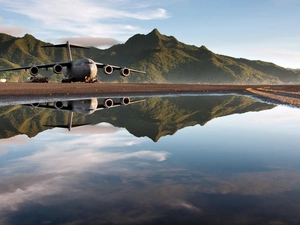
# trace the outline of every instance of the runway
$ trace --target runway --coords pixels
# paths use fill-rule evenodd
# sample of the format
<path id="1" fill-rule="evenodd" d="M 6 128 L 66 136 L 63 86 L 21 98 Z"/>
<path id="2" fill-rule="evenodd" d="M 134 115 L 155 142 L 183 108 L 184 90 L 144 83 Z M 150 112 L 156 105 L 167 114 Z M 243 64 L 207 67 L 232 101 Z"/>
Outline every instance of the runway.
<path id="1" fill-rule="evenodd" d="M 277 100 L 291 102 L 296 105 L 300 106 L 300 85 L 253 85 L 207 84 L 181 84 L 159 83 L 11 83 L 8 82 L 4 83 L 0 83 L 0 97 L 2 103 L 7 104 L 7 102 L 16 100 L 23 101 L 30 99 L 32 102 L 46 100 L 54 100 L 58 98 L 73 99 L 99 97 L 97 98 L 130 97 L 135 97 L 176 95 L 209 94 L 231 94 L 256 95 Z"/>

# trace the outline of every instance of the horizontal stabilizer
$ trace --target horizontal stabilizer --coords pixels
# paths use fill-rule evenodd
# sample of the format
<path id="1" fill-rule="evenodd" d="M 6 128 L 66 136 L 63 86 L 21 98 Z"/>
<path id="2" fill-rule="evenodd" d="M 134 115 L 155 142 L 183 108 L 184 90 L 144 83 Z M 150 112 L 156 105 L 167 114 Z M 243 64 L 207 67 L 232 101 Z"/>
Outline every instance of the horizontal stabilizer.
<path id="1" fill-rule="evenodd" d="M 67 46 L 74 48 L 91 49 L 88 47 L 78 45 L 70 44 L 68 42 L 64 44 L 50 45 L 40 46 L 44 48 L 49 47 L 69 47 Z"/>
<path id="2" fill-rule="evenodd" d="M 70 44 L 68 40 L 65 44 L 50 45 L 40 46 L 43 47 L 66 47 L 68 52 L 68 57 L 69 61 L 72 61 L 71 48 L 71 47 L 74 48 L 89 49 L 91 48 L 77 45 Z"/>
<path id="3" fill-rule="evenodd" d="M 68 129 L 78 127 L 89 125 L 91 125 L 91 123 L 85 123 L 83 124 L 72 125 L 74 124 L 70 125 L 72 126 L 68 125 L 46 125 L 48 124 L 43 125 L 43 126 L 51 128 L 66 128 Z"/>

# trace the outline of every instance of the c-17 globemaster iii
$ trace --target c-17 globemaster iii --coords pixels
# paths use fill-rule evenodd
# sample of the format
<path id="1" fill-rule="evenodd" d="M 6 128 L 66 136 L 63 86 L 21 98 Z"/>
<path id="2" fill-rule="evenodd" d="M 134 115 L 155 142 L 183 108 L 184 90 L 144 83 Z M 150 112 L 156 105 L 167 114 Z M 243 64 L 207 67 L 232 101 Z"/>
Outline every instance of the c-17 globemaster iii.
<path id="1" fill-rule="evenodd" d="M 43 126 L 53 127 L 57 127 L 66 128 L 70 131 L 72 127 L 76 127 L 86 125 L 88 124 L 80 124 L 74 125 L 72 124 L 73 116 L 74 111 L 76 113 L 88 115 L 100 110 L 118 107 L 122 106 L 126 106 L 137 103 L 142 102 L 143 102 L 147 99 L 132 100 L 128 97 L 124 97 L 119 99 L 121 100 L 119 101 L 114 101 L 113 99 L 109 98 L 104 99 L 102 103 L 97 100 L 99 99 L 95 98 L 75 100 L 61 101 L 57 101 L 52 103 L 48 102 L 44 103 L 40 103 L 22 104 L 24 106 L 31 106 L 37 108 L 49 109 L 61 111 L 65 111 L 70 112 L 68 121 L 68 125 L 54 125 L 56 126 L 49 125 L 45 125 Z"/>
<path id="2" fill-rule="evenodd" d="M 71 48 L 77 48 L 90 49 L 86 47 L 70 44 L 67 40 L 66 44 L 53 45 L 41 46 L 44 47 L 66 47 L 68 52 L 68 60 L 70 61 L 37 65 L 27 66 L 17 68 L 1 69 L 0 72 L 16 70 L 23 70 L 21 69 L 29 70 L 30 74 L 34 77 L 38 75 L 39 69 L 44 68 L 48 71 L 48 68 L 52 68 L 54 73 L 58 74 L 63 73 L 65 77 L 62 81 L 63 83 L 78 82 L 85 82 L 92 83 L 97 81 L 97 76 L 98 68 L 102 68 L 103 72 L 108 75 L 112 74 L 114 70 L 119 70 L 121 75 L 125 77 L 129 76 L 131 72 L 144 73 L 147 72 L 143 71 L 117 66 L 96 62 L 89 58 L 84 58 L 76 60 L 72 60 Z"/>

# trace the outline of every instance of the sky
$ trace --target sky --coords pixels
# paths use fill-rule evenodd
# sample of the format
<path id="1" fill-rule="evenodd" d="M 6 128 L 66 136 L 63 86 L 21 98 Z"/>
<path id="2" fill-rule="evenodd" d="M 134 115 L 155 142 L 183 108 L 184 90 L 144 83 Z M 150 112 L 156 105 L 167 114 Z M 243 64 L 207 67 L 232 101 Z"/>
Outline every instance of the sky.
<path id="1" fill-rule="evenodd" d="M 21 37 L 28 33 L 43 41 L 54 43 L 62 43 L 68 40 L 73 43 L 102 48 L 106 48 L 118 43 L 124 43 L 135 34 L 148 34 L 156 27 L 161 34 L 175 37 L 181 42 L 199 47 L 203 45 L 215 53 L 234 57 L 271 62 L 283 67 L 292 68 L 300 68 L 300 12 L 300 0 L 294 0 L 170 0 L 166 1 L 156 0 L 84 0 L 74 0 L 70 1 L 64 0 L 54 0 L 50 2 L 39 0 L 0 0 L 0 33 L 6 33 L 17 37 Z"/>

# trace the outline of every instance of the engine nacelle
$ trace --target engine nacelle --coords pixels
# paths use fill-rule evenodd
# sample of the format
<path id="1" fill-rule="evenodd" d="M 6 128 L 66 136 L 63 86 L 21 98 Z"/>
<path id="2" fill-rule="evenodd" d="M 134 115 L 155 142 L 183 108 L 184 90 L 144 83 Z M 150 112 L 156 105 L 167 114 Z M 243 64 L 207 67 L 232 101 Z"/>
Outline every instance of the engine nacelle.
<path id="1" fill-rule="evenodd" d="M 63 69 L 63 67 L 59 64 L 57 64 L 53 66 L 53 71 L 55 74 L 59 74 L 62 73 Z"/>
<path id="2" fill-rule="evenodd" d="M 104 106 L 107 108 L 109 108 L 113 106 L 114 105 L 114 101 L 111 99 L 105 99 L 104 102 Z"/>
<path id="3" fill-rule="evenodd" d="M 112 74 L 113 72 L 113 67 L 109 65 L 107 65 L 103 67 L 103 72 L 108 75 Z"/>
<path id="4" fill-rule="evenodd" d="M 128 105 L 130 102 L 130 98 L 126 97 L 120 99 L 122 105 Z"/>
<path id="5" fill-rule="evenodd" d="M 58 101 L 54 103 L 54 107 L 57 109 L 62 109 L 63 107 L 63 102 L 62 101 Z"/>
<path id="6" fill-rule="evenodd" d="M 38 67 L 34 66 L 32 66 L 29 70 L 30 74 L 33 76 L 34 76 L 38 75 L 39 71 Z"/>
<path id="7" fill-rule="evenodd" d="M 130 74 L 130 70 L 127 68 L 125 67 L 120 70 L 120 75 L 121 75 L 125 77 L 129 76 Z"/>

